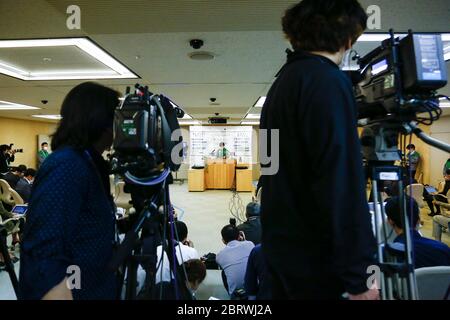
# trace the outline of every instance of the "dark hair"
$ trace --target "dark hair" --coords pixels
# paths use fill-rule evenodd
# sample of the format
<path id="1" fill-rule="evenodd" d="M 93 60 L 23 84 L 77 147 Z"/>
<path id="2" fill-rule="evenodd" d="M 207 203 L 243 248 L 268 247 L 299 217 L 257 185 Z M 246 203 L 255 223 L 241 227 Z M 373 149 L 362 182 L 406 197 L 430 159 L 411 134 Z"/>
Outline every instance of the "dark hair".
<path id="1" fill-rule="evenodd" d="M 225 146 L 225 144 L 226 143 L 222 142 L 218 145 L 221 146 L 223 146 L 221 145 Z"/>
<path id="2" fill-rule="evenodd" d="M 239 231 L 235 225 L 231 225 L 231 224 L 222 228 L 221 233 L 222 237 L 226 244 L 227 243 L 228 243 L 235 240 L 238 240 L 239 236 Z"/>
<path id="3" fill-rule="evenodd" d="M 252 202 L 248 204 L 246 208 L 246 215 L 249 217 L 256 216 L 260 216 L 260 204 L 255 202 Z"/>
<path id="4" fill-rule="evenodd" d="M 46 142 L 42 142 L 41 145 L 42 148 L 44 145 L 48 145 L 48 143 Z"/>
<path id="5" fill-rule="evenodd" d="M 7 145 L 3 144 L 4 145 L 0 145 L 0 152 L 4 152 L 10 149 L 11 148 Z"/>
<path id="6" fill-rule="evenodd" d="M 408 148 L 408 150 L 412 148 L 413 149 L 415 150 L 416 148 L 414 144 L 409 144 L 406 148 L 407 150 Z"/>
<path id="7" fill-rule="evenodd" d="M 401 216 L 400 209 L 400 198 L 396 196 L 388 199 L 385 208 L 386 214 L 389 219 L 393 221 L 395 225 L 399 228 L 404 229 Z M 411 221 L 411 215 L 412 217 L 412 224 L 410 226 L 413 230 L 417 224 L 419 220 L 419 208 L 417 202 L 412 198 L 408 196 L 405 196 L 406 200 L 406 210 L 409 221 Z"/>
<path id="8" fill-rule="evenodd" d="M 72 89 L 65 98 L 61 108 L 61 114 L 62 118 L 58 127 L 52 138 L 52 149 L 54 150 L 66 146 L 71 146 L 76 148 L 83 149 L 90 147 L 100 139 L 105 130 L 113 126 L 114 112 L 119 102 L 118 98 L 119 96 L 118 92 L 96 83 L 90 82 L 85 82 Z"/>
<path id="9" fill-rule="evenodd" d="M 180 221 L 176 221 L 175 223 L 175 227 L 178 235 L 179 240 L 182 241 L 186 239 L 188 235 L 188 230 L 187 226 L 184 222 Z"/>
<path id="10" fill-rule="evenodd" d="M 32 176 L 30 177 L 35 177 L 36 174 L 36 170 L 32 169 L 33 168 L 29 168 L 25 171 L 24 175 L 25 177 Z"/>
<path id="11" fill-rule="evenodd" d="M 185 262 L 184 261 L 184 265 L 186 269 L 186 273 L 188 278 L 187 280 L 190 282 L 195 282 L 202 283 L 206 276 L 206 267 L 204 263 L 201 260 L 197 259 L 193 259 Z"/>
<path id="12" fill-rule="evenodd" d="M 303 0 L 286 11 L 285 15 L 282 20 L 283 30 L 295 50 L 316 51 L 324 51 L 332 53 L 338 52 L 342 47 L 346 46 L 350 39 L 353 45 L 367 27 L 367 14 L 357 0 Z"/>
<path id="13" fill-rule="evenodd" d="M 26 172 L 27 168 L 26 166 L 22 164 L 22 165 L 17 166 L 14 171 L 17 172 L 22 173 Z"/>

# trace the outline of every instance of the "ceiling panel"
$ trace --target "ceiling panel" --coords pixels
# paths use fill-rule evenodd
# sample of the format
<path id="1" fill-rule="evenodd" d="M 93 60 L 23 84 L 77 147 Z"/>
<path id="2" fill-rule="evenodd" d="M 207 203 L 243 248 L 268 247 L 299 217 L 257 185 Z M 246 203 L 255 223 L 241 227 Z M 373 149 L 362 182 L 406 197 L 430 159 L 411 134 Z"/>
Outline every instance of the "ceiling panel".
<path id="1" fill-rule="evenodd" d="M 12 66 L 32 72 L 49 72 L 61 70 L 76 70 L 80 71 L 85 70 L 89 70 L 110 71 L 111 69 L 76 46 L 67 46 L 63 47 L 36 47 L 14 48 L 0 48 L 0 61 Z M 51 61 L 45 61 L 45 59 L 51 59 Z"/>
<path id="2" fill-rule="evenodd" d="M 204 33 L 138 34 L 116 35 L 97 35 L 92 37 L 96 42 L 137 73 L 146 81 L 157 84 L 162 83 L 266 83 L 271 81 L 285 60 L 285 51 L 289 45 L 280 32 L 224 32 Z M 187 55 L 195 50 L 189 46 L 189 41 L 195 37 L 204 40 L 205 44 L 200 51 L 209 51 L 216 55 L 215 60 L 203 61 L 193 61 Z"/>
<path id="3" fill-rule="evenodd" d="M 285 60 L 285 49 L 289 46 L 281 33 L 280 19 L 285 9 L 296 0 L 96 0 L 0 0 L 0 39 L 88 36 L 143 78 L 138 80 L 109 80 L 98 81 L 123 93 L 126 86 L 139 82 L 149 85 L 152 91 L 164 93 L 198 117 L 206 118 L 216 111 L 233 117 L 241 112 L 243 116 L 260 95 L 265 95 L 275 75 Z M 391 27 L 399 31 L 433 31 L 450 32 L 450 2 L 446 0 L 362 0 L 362 6 L 379 5 L 381 9 L 381 31 L 386 31 Z M 50 100 L 45 112 L 57 112 L 64 97 L 70 89 L 82 81 L 49 81 L 27 82 L 0 75 L 0 98 L 39 106 L 42 99 Z M 211 61 L 191 61 L 188 56 L 193 50 L 189 45 L 189 39 L 200 38 L 206 42 L 202 49 L 214 53 L 217 57 Z M 81 30 L 68 30 L 66 26 L 66 7 L 75 3 L 81 7 Z M 20 57 L 22 63 L 37 63 L 44 53 Z M 373 43 L 355 46 L 362 56 L 378 44 Z M 212 95 L 218 99 L 220 106 L 209 106 L 209 99 Z M 11 112 L 7 116 L 26 117 L 26 112 Z M 76 62 L 67 55 L 61 54 L 61 61 Z M 448 85 L 444 92 L 450 93 Z"/>

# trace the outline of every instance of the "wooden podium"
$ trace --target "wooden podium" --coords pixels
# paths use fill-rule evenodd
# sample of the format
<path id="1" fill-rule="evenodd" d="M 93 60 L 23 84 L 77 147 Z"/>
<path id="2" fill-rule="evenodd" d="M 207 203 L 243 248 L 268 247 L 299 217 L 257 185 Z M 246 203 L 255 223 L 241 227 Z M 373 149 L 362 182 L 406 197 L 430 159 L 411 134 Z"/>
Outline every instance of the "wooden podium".
<path id="1" fill-rule="evenodd" d="M 237 163 L 235 159 L 210 159 L 206 161 L 206 167 L 203 169 L 189 169 L 188 178 L 189 191 L 194 192 L 201 192 L 209 189 L 216 190 L 230 190 L 236 187 L 236 191 L 241 192 L 249 192 L 253 191 L 253 173 L 250 165 L 241 165 L 237 167 Z"/>
<path id="2" fill-rule="evenodd" d="M 201 192 L 205 191 L 206 187 L 205 184 L 205 170 L 203 169 L 192 169 L 188 171 L 188 188 L 190 192 Z"/>
<path id="3" fill-rule="evenodd" d="M 215 189 L 220 190 L 233 189 L 235 182 L 235 177 L 236 159 L 211 159 L 206 161 L 205 175 L 206 189 Z"/>
<path id="4" fill-rule="evenodd" d="M 249 167 L 245 169 L 236 168 L 236 191 L 241 192 L 252 192 L 254 188 L 253 185 L 253 172 L 251 168 L 252 167 Z"/>

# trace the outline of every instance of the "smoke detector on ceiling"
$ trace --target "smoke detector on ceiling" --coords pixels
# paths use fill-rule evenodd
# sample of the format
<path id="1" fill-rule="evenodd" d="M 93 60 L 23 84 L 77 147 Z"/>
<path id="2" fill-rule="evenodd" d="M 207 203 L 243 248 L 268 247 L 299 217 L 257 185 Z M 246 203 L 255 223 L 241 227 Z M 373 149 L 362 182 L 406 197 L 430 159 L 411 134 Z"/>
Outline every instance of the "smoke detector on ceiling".
<path id="1" fill-rule="evenodd" d="M 189 58 L 193 60 L 200 61 L 214 60 L 215 56 L 213 53 L 204 51 L 197 51 L 189 54 Z"/>

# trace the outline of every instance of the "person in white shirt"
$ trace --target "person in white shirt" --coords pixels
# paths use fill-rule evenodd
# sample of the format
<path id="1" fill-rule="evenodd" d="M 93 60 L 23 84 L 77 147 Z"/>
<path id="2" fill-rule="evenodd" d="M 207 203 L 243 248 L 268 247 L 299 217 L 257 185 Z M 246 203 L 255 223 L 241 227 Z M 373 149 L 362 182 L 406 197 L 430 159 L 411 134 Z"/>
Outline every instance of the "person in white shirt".
<path id="1" fill-rule="evenodd" d="M 193 246 L 193 244 L 188 238 L 188 229 L 185 223 L 181 221 L 176 221 L 175 224 L 176 231 L 178 235 L 179 240 L 176 245 L 175 248 L 177 260 L 179 265 L 187 261 L 195 259 L 199 259 L 199 255 L 197 251 Z M 162 247 L 161 245 L 157 247 L 157 262 L 156 266 L 158 267 L 155 279 L 155 284 L 162 282 L 169 282 L 174 278 L 170 273 L 170 261 L 165 251 L 163 256 L 162 253 Z M 142 289 L 146 278 L 146 272 L 140 265 L 137 272 L 138 288 L 138 292 Z"/>
<path id="2" fill-rule="evenodd" d="M 235 292 L 240 289 L 244 289 L 244 283 L 247 266 L 248 258 L 254 246 L 253 242 L 245 240 L 245 237 L 244 233 L 239 231 L 235 225 L 230 224 L 224 227 L 221 232 L 222 240 L 226 247 L 217 254 L 216 259 L 217 264 L 223 269 L 224 275 L 224 284 L 231 298 L 233 298 Z"/>
<path id="3" fill-rule="evenodd" d="M 181 221 L 176 221 L 175 226 L 178 236 L 179 240 L 175 247 L 176 255 L 179 265 L 187 261 L 195 259 L 199 259 L 199 255 L 197 251 L 193 246 L 192 242 L 188 238 L 188 229 L 185 223 Z M 170 260 L 169 260 L 166 252 L 164 252 L 163 261 L 161 261 L 162 253 L 162 246 L 158 246 L 157 251 L 157 266 L 158 266 L 155 283 L 157 284 L 162 281 L 167 282 L 171 282 L 170 269 Z M 172 277 L 173 280 L 173 274 Z"/>

